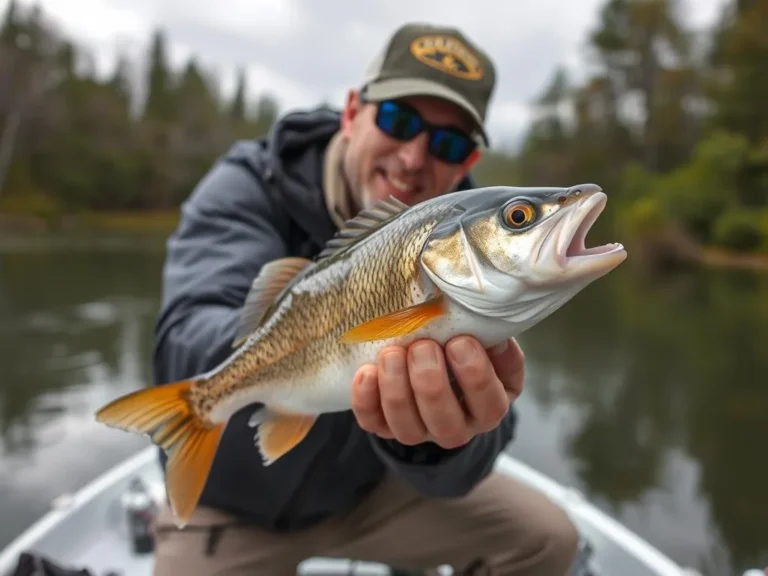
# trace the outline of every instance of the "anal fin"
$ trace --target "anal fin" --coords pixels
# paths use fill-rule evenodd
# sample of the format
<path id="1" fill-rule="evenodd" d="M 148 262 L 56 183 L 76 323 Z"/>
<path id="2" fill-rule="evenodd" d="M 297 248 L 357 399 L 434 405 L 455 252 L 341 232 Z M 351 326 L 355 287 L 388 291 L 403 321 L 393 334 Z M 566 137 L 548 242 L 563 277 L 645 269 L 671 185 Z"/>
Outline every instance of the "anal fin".
<path id="1" fill-rule="evenodd" d="M 395 312 L 374 318 L 351 329 L 341 336 L 340 341 L 344 343 L 355 343 L 372 341 L 408 335 L 445 314 L 445 303 L 443 294 L 439 294 L 423 302 Z"/>
<path id="2" fill-rule="evenodd" d="M 259 450 L 261 454 L 264 465 L 269 466 L 298 445 L 306 437 L 316 420 L 316 416 L 300 414 L 292 414 L 274 411 L 267 408 L 262 412 L 255 439 Z"/>

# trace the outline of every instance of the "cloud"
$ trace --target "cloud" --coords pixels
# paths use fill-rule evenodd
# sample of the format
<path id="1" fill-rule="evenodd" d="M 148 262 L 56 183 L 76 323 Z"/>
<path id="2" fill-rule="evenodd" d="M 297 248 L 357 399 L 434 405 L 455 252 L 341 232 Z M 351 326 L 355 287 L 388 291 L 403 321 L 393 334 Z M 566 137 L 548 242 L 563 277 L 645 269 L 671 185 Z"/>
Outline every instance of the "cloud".
<path id="1" fill-rule="evenodd" d="M 535 2 L 500 2 L 496 0 L 419 0 L 392 0 L 368 3 L 339 0 L 172 0 L 80 0 L 64 3 L 54 0 L 38 0 L 44 10 L 60 22 L 65 30 L 94 51 L 99 70 L 109 69 L 118 50 L 135 59 L 142 57 L 152 28 L 160 25 L 168 34 L 173 63 L 179 65 L 191 54 L 219 73 L 226 94 L 232 90 L 235 68 L 246 66 L 253 93 L 269 92 L 276 96 L 284 109 L 313 105 L 323 100 L 340 106 L 346 89 L 357 85 L 367 65 L 394 28 L 408 20 L 457 25 L 491 55 L 497 66 L 498 82 L 489 116 L 489 129 L 494 140 L 514 141 L 528 120 L 527 105 L 545 85 L 557 65 L 565 64 L 577 70 L 586 63 L 585 43 L 588 30 L 595 25 L 602 0 L 539 0 Z M 710 24 L 724 0 L 686 0 L 688 19 L 698 25 Z"/>

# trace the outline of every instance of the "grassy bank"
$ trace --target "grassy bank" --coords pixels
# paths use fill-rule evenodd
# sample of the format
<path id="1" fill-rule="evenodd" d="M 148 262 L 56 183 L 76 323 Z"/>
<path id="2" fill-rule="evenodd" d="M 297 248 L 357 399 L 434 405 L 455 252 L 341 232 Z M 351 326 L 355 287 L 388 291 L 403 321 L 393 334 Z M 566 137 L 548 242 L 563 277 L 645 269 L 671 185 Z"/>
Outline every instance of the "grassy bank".
<path id="1" fill-rule="evenodd" d="M 701 264 L 714 267 L 724 267 L 744 269 L 750 269 L 762 271 L 768 271 L 768 254 L 758 253 L 742 253 L 730 251 L 716 247 L 702 247 L 699 252 L 698 259 Z"/>
<path id="2" fill-rule="evenodd" d="M 760 271 L 768 271 L 768 250 L 762 247 L 748 250 L 739 250 L 728 247 L 698 242 L 678 225 L 668 223 L 654 228 L 648 227 L 641 233 L 626 224 L 623 229 L 626 233 L 626 245 L 631 258 L 642 265 L 652 268 L 658 268 L 686 266 L 702 266 L 712 268 L 725 268 Z"/>
<path id="3" fill-rule="evenodd" d="M 168 235 L 177 227 L 179 216 L 178 210 L 153 212 L 83 212 L 72 214 L 60 214 L 43 216 L 18 213 L 0 213 L 0 235 L 7 234 L 43 233 L 53 231 L 62 232 L 152 234 Z"/>

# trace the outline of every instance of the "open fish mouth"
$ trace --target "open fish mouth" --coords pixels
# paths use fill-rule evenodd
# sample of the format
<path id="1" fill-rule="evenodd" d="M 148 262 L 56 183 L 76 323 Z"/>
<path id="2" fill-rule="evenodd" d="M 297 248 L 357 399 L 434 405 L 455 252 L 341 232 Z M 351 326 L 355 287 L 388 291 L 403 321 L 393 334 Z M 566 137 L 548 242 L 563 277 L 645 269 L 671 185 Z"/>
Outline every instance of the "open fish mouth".
<path id="1" fill-rule="evenodd" d="M 556 251 L 557 257 L 563 267 L 568 268 L 584 263 L 589 263 L 590 267 L 594 265 L 602 268 L 603 263 L 607 269 L 619 264 L 627 256 L 624 247 L 621 243 L 610 243 L 589 248 L 586 247 L 586 237 L 607 204 L 607 195 L 602 192 L 595 192 L 574 205 L 559 226 L 560 231 Z"/>

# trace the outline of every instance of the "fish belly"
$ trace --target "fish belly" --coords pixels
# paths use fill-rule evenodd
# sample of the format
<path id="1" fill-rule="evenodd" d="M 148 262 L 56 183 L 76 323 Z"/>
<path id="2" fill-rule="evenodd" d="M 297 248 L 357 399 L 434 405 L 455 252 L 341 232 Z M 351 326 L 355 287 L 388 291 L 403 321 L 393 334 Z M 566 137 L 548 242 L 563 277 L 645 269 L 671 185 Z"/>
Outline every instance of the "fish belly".
<path id="1" fill-rule="evenodd" d="M 315 414 L 351 410 L 351 388 L 354 377 L 358 369 L 365 364 L 375 364 L 380 351 L 387 346 L 394 345 L 406 346 L 419 339 L 432 339 L 444 346 L 451 338 L 460 335 L 470 335 L 478 339 L 484 348 L 490 348 L 512 336 L 513 325 L 503 321 L 480 316 L 450 301 L 446 314 L 410 334 L 400 337 L 346 345 L 348 349 L 342 360 L 337 359 L 326 364 L 313 375 L 275 383 L 260 389 L 262 401 L 276 409 L 306 414 Z"/>

